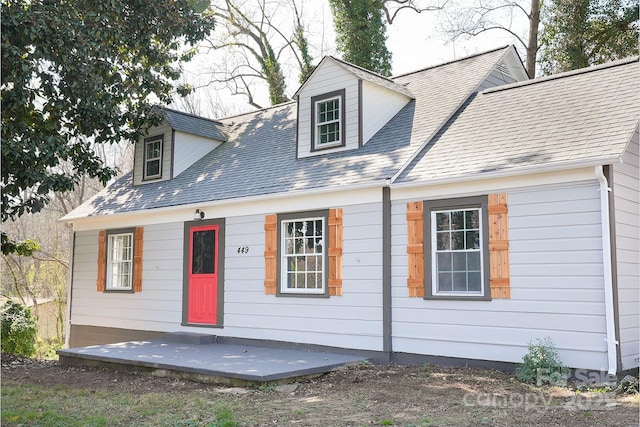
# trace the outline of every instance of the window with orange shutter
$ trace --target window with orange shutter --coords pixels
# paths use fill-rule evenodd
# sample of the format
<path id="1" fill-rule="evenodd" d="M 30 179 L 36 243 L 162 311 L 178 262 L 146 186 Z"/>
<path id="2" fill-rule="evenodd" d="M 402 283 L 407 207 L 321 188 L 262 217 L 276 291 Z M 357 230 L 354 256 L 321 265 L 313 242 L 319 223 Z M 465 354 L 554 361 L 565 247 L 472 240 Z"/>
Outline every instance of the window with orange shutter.
<path id="1" fill-rule="evenodd" d="M 417 202 L 412 202 L 407 205 L 408 243 L 408 273 L 407 285 L 410 297 L 424 297 L 428 299 L 468 299 L 489 300 L 493 298 L 510 298 L 506 193 L 483 196 L 444 200 Z"/>
<path id="2" fill-rule="evenodd" d="M 97 291 L 120 292 L 142 292 L 142 260 L 143 238 L 143 226 L 138 228 L 111 230 L 104 230 L 99 233 L 98 268 Z"/>
<path id="3" fill-rule="evenodd" d="M 342 296 L 342 209 L 330 209 L 329 210 L 295 213 L 272 214 L 265 217 L 265 293 L 283 296 Z"/>

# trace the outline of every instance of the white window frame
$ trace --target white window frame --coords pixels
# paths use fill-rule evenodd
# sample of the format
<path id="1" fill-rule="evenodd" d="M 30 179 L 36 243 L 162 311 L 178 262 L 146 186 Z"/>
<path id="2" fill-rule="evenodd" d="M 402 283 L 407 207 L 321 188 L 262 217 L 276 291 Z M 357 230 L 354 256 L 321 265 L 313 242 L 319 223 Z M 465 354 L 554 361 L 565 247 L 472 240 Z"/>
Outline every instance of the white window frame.
<path id="1" fill-rule="evenodd" d="M 107 260 L 106 283 L 106 290 L 129 291 L 133 289 L 133 276 L 134 236 L 134 232 L 122 232 L 107 235 Z M 114 241 L 118 238 L 122 238 L 127 236 L 129 239 L 130 246 L 122 246 L 122 250 L 114 256 Z M 117 278 L 124 275 L 125 268 L 128 268 L 128 282 L 126 286 L 113 285 L 120 282 Z M 126 247 L 129 252 L 128 260 L 123 253 Z"/>
<path id="2" fill-rule="evenodd" d="M 459 207 L 444 209 L 435 209 L 430 211 L 431 239 L 430 257 L 431 259 L 431 290 L 433 296 L 462 297 L 483 297 L 485 294 L 485 268 L 484 257 L 489 255 L 484 253 L 484 241 L 485 237 L 483 231 L 483 212 L 482 207 L 471 206 L 465 207 Z M 438 253 L 444 253 L 446 252 L 454 254 L 457 253 L 479 253 L 480 257 L 479 263 L 480 269 L 480 289 L 476 291 L 446 291 L 440 291 L 438 288 Z M 473 229 L 479 233 L 479 248 L 438 250 L 437 247 L 438 243 L 437 234 L 438 234 L 436 216 L 440 213 L 450 213 L 460 211 L 478 211 L 478 229 Z M 467 231 L 465 226 L 463 230 L 463 232 Z M 469 272 L 468 267 L 466 272 Z"/>
<path id="3" fill-rule="evenodd" d="M 346 142 L 345 123 L 346 114 L 345 107 L 345 99 L 346 89 L 342 89 L 311 97 L 311 152 L 318 151 L 334 148 L 344 147 Z M 320 129 L 324 126 L 332 124 L 337 124 L 337 138 L 335 141 L 320 143 Z M 330 102 L 337 102 L 337 115 L 331 120 L 320 121 L 320 106 Z"/>
<path id="4" fill-rule="evenodd" d="M 316 147 L 321 148 L 342 145 L 341 136 L 341 128 L 342 106 L 341 96 L 333 96 L 335 97 L 326 98 L 315 102 L 316 122 Z M 319 105 L 338 100 L 337 117 L 332 120 L 328 120 L 320 123 L 320 117 Z M 320 139 L 321 131 L 321 127 L 330 125 L 335 123 L 339 124 L 337 132 L 338 140 L 322 143 Z"/>
<path id="5" fill-rule="evenodd" d="M 157 137 L 152 137 L 144 139 L 144 160 L 143 171 L 144 179 L 156 179 L 162 177 L 162 165 L 164 145 L 164 139 L 161 135 Z M 158 157 L 151 158 L 147 157 L 148 150 L 147 149 L 149 145 L 158 143 L 160 147 Z M 158 161 L 158 173 L 153 175 L 149 175 L 147 174 L 149 162 Z"/>
<path id="6" fill-rule="evenodd" d="M 313 216 L 311 217 L 289 218 L 280 220 L 280 291 L 281 294 L 293 295 L 297 294 L 304 295 L 326 295 L 327 279 L 326 275 L 327 269 L 327 222 L 325 217 L 321 216 Z M 322 234 L 319 242 L 322 248 L 320 253 L 313 252 L 308 254 L 302 253 L 287 254 L 287 242 L 292 239 L 286 236 L 288 223 L 296 222 L 315 221 L 320 219 L 322 226 Z M 287 286 L 289 269 L 288 268 L 290 258 L 299 257 L 306 257 L 306 255 L 317 257 L 318 255 L 322 261 L 322 267 L 313 271 L 313 273 L 322 275 L 321 280 L 322 287 L 318 288 L 290 288 Z M 310 238 L 308 237 L 301 237 L 302 240 Z M 311 273 L 312 271 L 305 271 L 305 273 Z M 309 265 L 306 261 L 304 265 Z M 305 248 L 303 241 L 303 248 Z"/>

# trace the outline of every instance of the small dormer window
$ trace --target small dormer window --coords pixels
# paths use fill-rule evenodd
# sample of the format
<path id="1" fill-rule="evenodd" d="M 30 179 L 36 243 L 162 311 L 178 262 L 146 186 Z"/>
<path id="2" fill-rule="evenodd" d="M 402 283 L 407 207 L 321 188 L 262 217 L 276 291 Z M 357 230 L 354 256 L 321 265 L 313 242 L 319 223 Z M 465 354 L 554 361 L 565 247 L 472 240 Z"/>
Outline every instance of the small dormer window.
<path id="1" fill-rule="evenodd" d="M 144 139 L 144 180 L 160 178 L 162 175 L 162 163 L 163 141 L 163 135 L 151 137 Z"/>
<path id="2" fill-rule="evenodd" d="M 313 142 L 312 147 L 312 151 L 328 148 L 339 147 L 345 145 L 344 112 L 344 99 L 345 91 L 341 90 L 311 98 L 312 108 L 312 136 Z"/>

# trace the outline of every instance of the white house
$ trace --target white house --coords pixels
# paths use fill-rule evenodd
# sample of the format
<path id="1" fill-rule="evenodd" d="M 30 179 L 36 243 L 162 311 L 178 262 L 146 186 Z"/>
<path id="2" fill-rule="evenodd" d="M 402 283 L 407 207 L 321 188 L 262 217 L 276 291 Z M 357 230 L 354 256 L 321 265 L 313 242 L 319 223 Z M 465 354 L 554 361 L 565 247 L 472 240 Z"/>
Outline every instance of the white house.
<path id="1" fill-rule="evenodd" d="M 255 112 L 213 121 L 166 109 L 157 110 L 166 120 L 136 144 L 134 170 L 62 219 L 73 224 L 74 238 L 69 304 L 69 343 L 71 347 L 153 337 L 168 332 L 195 332 L 215 335 L 224 341 L 266 341 L 273 345 L 339 349 L 387 361 L 426 361 L 507 367 L 520 361 L 530 342 L 550 336 L 567 366 L 617 373 L 639 367 L 639 189 L 638 130 L 640 103 L 638 58 L 529 81 L 514 47 L 507 47 L 389 79 L 327 56 L 297 92 L 294 101 Z"/>

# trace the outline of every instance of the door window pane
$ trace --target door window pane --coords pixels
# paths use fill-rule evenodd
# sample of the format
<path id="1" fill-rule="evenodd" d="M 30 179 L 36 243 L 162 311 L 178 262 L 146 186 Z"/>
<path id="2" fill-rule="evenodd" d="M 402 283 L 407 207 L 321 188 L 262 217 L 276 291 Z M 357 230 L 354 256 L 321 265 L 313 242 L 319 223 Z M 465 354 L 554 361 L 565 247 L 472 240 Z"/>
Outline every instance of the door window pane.
<path id="1" fill-rule="evenodd" d="M 203 231 L 194 231 L 192 239 L 193 243 L 192 250 L 192 274 L 213 274 L 215 271 L 215 230 L 205 230 Z"/>

